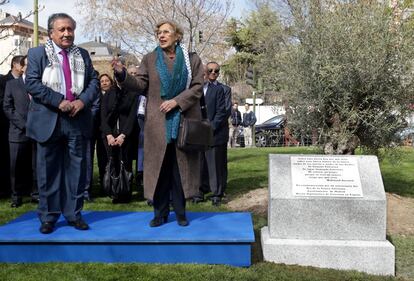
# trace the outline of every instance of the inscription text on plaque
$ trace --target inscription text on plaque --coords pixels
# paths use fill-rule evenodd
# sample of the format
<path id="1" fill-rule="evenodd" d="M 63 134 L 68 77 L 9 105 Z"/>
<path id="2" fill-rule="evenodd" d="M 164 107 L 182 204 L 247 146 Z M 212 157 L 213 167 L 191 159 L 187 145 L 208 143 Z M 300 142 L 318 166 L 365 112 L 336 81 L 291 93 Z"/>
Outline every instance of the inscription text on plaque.
<path id="1" fill-rule="evenodd" d="M 294 196 L 313 196 L 336 197 L 363 197 L 359 172 L 357 158 L 351 157 L 319 156 L 291 156 L 292 191 Z"/>

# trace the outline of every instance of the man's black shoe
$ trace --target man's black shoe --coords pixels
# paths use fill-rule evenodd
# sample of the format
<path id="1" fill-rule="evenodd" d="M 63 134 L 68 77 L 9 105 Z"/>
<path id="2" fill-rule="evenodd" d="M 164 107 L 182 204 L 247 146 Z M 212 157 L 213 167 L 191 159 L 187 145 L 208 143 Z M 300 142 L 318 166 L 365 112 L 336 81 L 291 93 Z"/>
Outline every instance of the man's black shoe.
<path id="1" fill-rule="evenodd" d="M 37 203 L 35 204 L 39 203 L 39 198 L 37 197 L 32 197 L 31 199 L 31 203 Z"/>
<path id="2" fill-rule="evenodd" d="M 84 200 L 87 202 L 92 202 L 93 200 L 89 194 L 84 194 Z"/>
<path id="3" fill-rule="evenodd" d="M 189 224 L 189 223 L 185 215 L 177 215 L 177 221 L 178 225 L 183 226 L 188 226 Z"/>
<path id="4" fill-rule="evenodd" d="M 199 202 L 204 202 L 204 198 L 200 196 L 195 196 L 192 198 L 192 202 L 196 204 L 201 203 Z"/>
<path id="5" fill-rule="evenodd" d="M 212 197 L 212 205 L 215 206 L 219 206 L 221 203 L 221 198 L 219 197 Z"/>
<path id="6" fill-rule="evenodd" d="M 68 224 L 69 226 L 73 226 L 75 229 L 82 230 L 87 230 L 89 229 L 89 225 L 84 221 L 81 219 L 74 221 L 69 221 Z"/>
<path id="7" fill-rule="evenodd" d="M 162 225 L 163 224 L 168 222 L 168 216 L 163 216 L 165 217 L 155 217 L 151 220 L 149 225 L 151 226 L 149 227 L 157 227 Z"/>
<path id="8" fill-rule="evenodd" d="M 54 228 L 54 224 L 50 222 L 46 222 L 42 223 L 40 228 L 39 231 L 43 234 L 48 234 L 53 232 Z"/>
<path id="9" fill-rule="evenodd" d="M 10 208 L 17 208 L 21 206 L 22 204 L 22 202 L 18 201 L 13 201 L 10 206 L 12 207 Z"/>
<path id="10" fill-rule="evenodd" d="M 112 202 L 114 204 L 126 204 L 131 202 L 132 198 L 132 194 L 128 194 L 130 195 L 123 195 L 121 196 L 113 197 Z"/>

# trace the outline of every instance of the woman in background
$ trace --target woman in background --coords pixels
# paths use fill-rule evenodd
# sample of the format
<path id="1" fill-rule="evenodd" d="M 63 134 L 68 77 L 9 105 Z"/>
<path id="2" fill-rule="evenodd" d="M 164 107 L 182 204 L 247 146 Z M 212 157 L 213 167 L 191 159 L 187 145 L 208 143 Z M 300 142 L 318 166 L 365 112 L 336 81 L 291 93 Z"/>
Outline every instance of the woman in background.
<path id="1" fill-rule="evenodd" d="M 118 163 L 123 162 L 125 168 L 128 172 L 132 172 L 132 162 L 134 154 L 133 148 L 136 141 L 136 136 L 133 132 L 136 125 L 137 99 L 136 93 L 124 90 L 116 86 L 109 86 L 107 79 L 111 80 L 108 75 L 104 76 L 102 75 L 100 79 L 101 83 L 101 89 L 106 92 L 102 95 L 101 106 L 101 129 L 103 140 L 106 150 L 108 159 L 112 156 L 117 164 Z M 130 193 L 121 195 L 113 194 L 113 203 L 128 203 L 131 199 L 131 191 Z"/>

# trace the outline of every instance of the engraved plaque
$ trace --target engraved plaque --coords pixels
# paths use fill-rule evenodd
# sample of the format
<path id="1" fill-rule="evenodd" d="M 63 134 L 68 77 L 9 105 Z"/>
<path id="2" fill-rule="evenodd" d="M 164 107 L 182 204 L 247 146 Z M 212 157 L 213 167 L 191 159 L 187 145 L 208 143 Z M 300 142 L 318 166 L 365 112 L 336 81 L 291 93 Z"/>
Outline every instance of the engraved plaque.
<path id="1" fill-rule="evenodd" d="M 323 156 L 307 156 L 291 156 L 292 191 L 294 196 L 312 196 L 335 197 L 363 197 L 359 172 L 357 158 L 353 157 Z"/>

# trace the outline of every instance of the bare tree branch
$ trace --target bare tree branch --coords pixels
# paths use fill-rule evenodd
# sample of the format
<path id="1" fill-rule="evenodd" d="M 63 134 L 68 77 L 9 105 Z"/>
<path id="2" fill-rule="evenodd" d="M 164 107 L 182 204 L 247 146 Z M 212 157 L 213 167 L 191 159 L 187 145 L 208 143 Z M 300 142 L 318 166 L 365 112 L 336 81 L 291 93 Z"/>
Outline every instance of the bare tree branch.
<path id="1" fill-rule="evenodd" d="M 16 46 L 4 59 L 0 62 L 0 66 L 1 65 L 7 61 L 9 57 L 13 56 L 18 48 L 25 42 L 28 40 L 21 40 L 18 46 Z"/>
<path id="2" fill-rule="evenodd" d="M 13 21 L 10 24 L 6 25 L 0 26 L 0 40 L 4 40 L 13 35 L 8 32 L 7 31 L 11 29 L 19 23 L 23 22 L 23 20 L 25 20 L 35 13 L 32 9 L 23 17 L 21 13 L 20 13 L 16 16 L 12 16 Z M 13 56 L 18 48 L 25 42 L 27 42 L 27 40 L 20 40 L 20 42 L 18 46 L 17 46 L 2 59 L 1 60 L 0 65 L 1 65 L 7 61 L 9 57 Z M 4 5 L 10 2 L 7 0 L 0 0 L 0 5 Z M 44 6 L 39 5 L 38 10 L 39 12 L 43 10 Z"/>
<path id="3" fill-rule="evenodd" d="M 109 41 L 119 40 L 134 53 L 142 55 L 153 49 L 156 45 L 156 38 L 154 34 L 154 27 L 156 23 L 163 19 L 172 19 L 181 25 L 184 30 L 184 38 L 183 43 L 189 45 L 192 41 L 192 49 L 203 57 L 211 59 L 223 60 L 224 55 L 228 48 L 225 44 L 221 44 L 217 45 L 216 42 L 224 42 L 224 23 L 229 17 L 232 7 L 232 2 L 228 0 L 176 0 L 172 1 L 160 0 L 142 0 L 137 6 L 137 1 L 133 0 L 118 1 L 114 0 L 77 0 L 77 5 L 87 24 L 84 30 L 92 36 L 101 35 Z M 199 42 L 198 38 L 199 31 L 203 32 L 203 41 Z"/>

